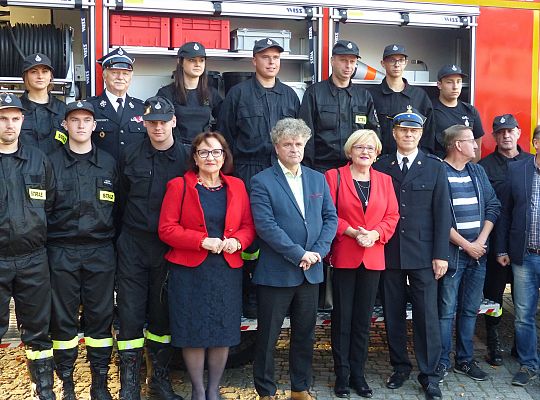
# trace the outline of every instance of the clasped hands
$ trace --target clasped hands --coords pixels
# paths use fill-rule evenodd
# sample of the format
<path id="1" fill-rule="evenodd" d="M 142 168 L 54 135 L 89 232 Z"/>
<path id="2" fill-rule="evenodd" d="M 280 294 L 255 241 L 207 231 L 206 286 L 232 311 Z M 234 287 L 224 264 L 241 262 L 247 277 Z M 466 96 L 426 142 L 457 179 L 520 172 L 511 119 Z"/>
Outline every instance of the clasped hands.
<path id="1" fill-rule="evenodd" d="M 369 231 L 364 228 L 359 226 L 357 231 L 356 229 L 356 233 L 357 232 L 355 239 L 357 243 L 359 246 L 367 248 L 372 247 L 379 238 L 379 233 L 375 230 L 373 230 Z"/>
<path id="2" fill-rule="evenodd" d="M 306 251 L 301 260 L 299 265 L 304 271 L 309 269 L 312 265 L 322 261 L 322 258 L 319 253 L 316 252 Z"/>
<path id="3" fill-rule="evenodd" d="M 215 238 L 207 237 L 201 242 L 201 247 L 215 254 L 220 254 L 222 251 L 231 254 L 237 251 L 238 243 L 237 239 L 233 238 L 225 238 L 223 239 L 219 238 Z"/>

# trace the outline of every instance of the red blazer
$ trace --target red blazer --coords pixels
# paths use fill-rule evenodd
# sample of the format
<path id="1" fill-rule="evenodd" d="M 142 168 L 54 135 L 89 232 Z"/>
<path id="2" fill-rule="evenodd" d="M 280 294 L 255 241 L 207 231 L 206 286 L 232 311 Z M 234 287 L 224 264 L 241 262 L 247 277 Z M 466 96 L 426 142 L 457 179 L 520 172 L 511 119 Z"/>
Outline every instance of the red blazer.
<path id="1" fill-rule="evenodd" d="M 170 262 L 190 267 L 195 267 L 201 264 L 207 257 L 209 251 L 200 247 L 201 241 L 208 236 L 203 213 L 196 187 L 197 183 L 197 175 L 192 171 L 188 171 L 183 177 L 175 178 L 168 182 L 166 192 L 163 200 L 159 222 L 158 232 L 160 239 L 171 247 L 164 257 Z M 243 250 L 252 243 L 255 237 L 255 230 L 250 208 L 249 199 L 243 181 L 237 178 L 221 174 L 221 178 L 227 192 L 227 204 L 224 237 L 239 239 Z M 231 268 L 237 268 L 242 267 L 241 250 L 232 254 L 222 253 Z M 184 187 L 185 191 L 182 210 L 182 199 Z"/>
<path id="2" fill-rule="evenodd" d="M 375 270 L 383 270 L 385 266 L 384 244 L 392 237 L 399 219 L 398 206 L 391 177 L 370 167 L 371 185 L 369 200 L 365 215 L 356 190 L 349 165 L 339 168 L 340 174 L 340 182 L 338 202 L 338 227 L 336 237 L 333 242 L 331 252 L 331 262 L 335 268 L 358 268 L 363 262 L 366 269 Z M 370 248 L 359 246 L 354 239 L 344 234 L 345 230 L 350 226 L 356 229 L 360 226 L 368 230 L 376 230 L 381 238 Z M 330 192 L 335 204 L 337 185 L 337 169 L 333 169 L 326 172 L 326 178 L 330 188 Z"/>

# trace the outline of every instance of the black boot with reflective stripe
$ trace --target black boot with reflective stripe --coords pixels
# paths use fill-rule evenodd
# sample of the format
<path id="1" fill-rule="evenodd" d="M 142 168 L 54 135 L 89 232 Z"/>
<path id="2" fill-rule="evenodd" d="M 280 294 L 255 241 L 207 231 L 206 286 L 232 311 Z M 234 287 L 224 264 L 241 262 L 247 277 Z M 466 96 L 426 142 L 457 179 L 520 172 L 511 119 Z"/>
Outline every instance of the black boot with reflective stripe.
<path id="1" fill-rule="evenodd" d="M 91 365 L 91 369 L 92 381 L 90 391 L 90 400 L 112 400 L 112 397 L 107 386 L 108 375 L 107 377 L 108 368 L 96 368 Z"/>
<path id="2" fill-rule="evenodd" d="M 120 363 L 120 382 L 121 384 L 119 400 L 141 400 L 140 389 L 141 391 L 140 375 L 140 371 L 142 360 L 142 348 L 139 349 L 119 351 Z"/>
<path id="3" fill-rule="evenodd" d="M 148 380 L 148 394 L 150 399 L 161 400 L 183 400 L 182 396 L 176 394 L 173 390 L 169 376 L 169 366 L 172 356 L 173 348 L 169 345 L 159 345 L 151 344 L 152 342 L 148 340 L 146 349 L 147 361 L 147 365 L 151 364 L 152 372 Z"/>
<path id="4" fill-rule="evenodd" d="M 78 347 L 66 349 L 54 349 L 53 354 L 55 365 L 56 374 L 62 382 L 62 389 L 61 400 L 76 400 L 75 389 L 73 378 L 74 364 L 78 354 Z"/>
<path id="5" fill-rule="evenodd" d="M 53 374 L 54 368 L 54 361 L 52 357 L 34 360 L 27 360 L 27 366 L 32 384 L 32 400 L 56 400 L 56 397 L 53 391 L 54 378 Z"/>

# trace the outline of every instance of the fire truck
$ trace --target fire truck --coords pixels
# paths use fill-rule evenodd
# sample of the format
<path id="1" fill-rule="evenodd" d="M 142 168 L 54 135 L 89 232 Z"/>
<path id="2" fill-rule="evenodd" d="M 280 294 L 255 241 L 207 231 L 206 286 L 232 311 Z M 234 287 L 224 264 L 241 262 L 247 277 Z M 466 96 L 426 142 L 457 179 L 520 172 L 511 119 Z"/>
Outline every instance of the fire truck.
<path id="1" fill-rule="evenodd" d="M 516 116 L 522 130 L 519 143 L 523 149 L 531 149 L 531 133 L 539 122 L 540 0 L 441 0 L 437 1 L 357 0 L 352 1 L 282 0 L 37 0 L 0 0 L 0 90 L 22 92 L 22 80 L 16 70 L 22 53 L 40 51 L 51 55 L 56 72 L 54 93 L 68 100 L 87 97 L 102 92 L 101 70 L 96 60 L 119 45 L 136 58 L 133 81 L 129 93 L 143 100 L 154 95 L 160 87 L 171 82 L 178 47 L 187 41 L 196 40 L 206 45 L 208 57 L 207 67 L 216 86 L 224 94 L 229 87 L 251 71 L 251 48 L 254 40 L 269 36 L 279 41 L 286 50 L 282 56 L 280 79 L 294 88 L 300 98 L 307 85 L 327 78 L 330 73 L 331 47 L 338 38 L 353 40 L 359 45 L 362 57 L 353 82 L 367 87 L 379 83 L 383 76 L 380 65 L 382 50 L 386 44 L 398 42 L 407 48 L 410 60 L 406 77 L 412 85 L 421 86 L 432 98 L 437 96 L 436 73 L 443 64 L 459 64 L 469 77 L 462 92 L 462 99 L 475 105 L 480 113 L 486 134 L 482 143 L 482 155 L 490 154 L 495 142 L 490 134 L 493 116 L 511 112 Z M 241 329 L 246 333 L 237 351 L 231 351 L 232 362 L 236 363 L 249 354 L 254 338 L 255 321 L 244 320 Z M 322 313 L 319 323 L 328 323 L 328 317 Z M 487 312 L 493 305 L 484 304 L 481 312 Z"/>

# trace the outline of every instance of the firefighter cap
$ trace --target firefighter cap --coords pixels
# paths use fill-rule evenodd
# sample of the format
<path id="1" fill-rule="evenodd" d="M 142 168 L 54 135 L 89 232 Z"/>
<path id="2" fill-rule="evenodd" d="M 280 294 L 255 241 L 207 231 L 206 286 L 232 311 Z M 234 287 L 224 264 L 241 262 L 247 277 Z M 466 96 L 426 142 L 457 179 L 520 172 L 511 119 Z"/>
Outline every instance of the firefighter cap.
<path id="1" fill-rule="evenodd" d="M 105 69 L 108 68 L 128 70 L 133 70 L 133 64 L 135 60 L 134 58 L 130 56 L 127 52 L 120 47 L 105 55 L 96 61 Z"/>
<path id="2" fill-rule="evenodd" d="M 19 97 L 11 93 L 0 93 L 0 110 L 10 108 L 17 108 L 23 111 L 27 110 L 23 107 Z"/>
<path id="3" fill-rule="evenodd" d="M 83 110 L 88 112 L 92 114 L 93 117 L 95 117 L 95 111 L 93 106 L 90 102 L 83 100 L 78 100 L 80 101 L 75 101 L 70 103 L 66 105 L 66 110 L 64 115 L 64 119 L 67 119 L 68 116 L 71 112 L 79 110 Z"/>
<path id="4" fill-rule="evenodd" d="M 387 57 L 393 55 L 402 55 L 406 57 L 408 57 L 406 50 L 404 46 L 399 44 L 390 44 L 384 48 L 383 55 L 383 60 Z"/>
<path id="5" fill-rule="evenodd" d="M 504 129 L 508 129 L 519 128 L 519 125 L 515 117 L 511 114 L 502 114 L 504 115 L 497 116 L 494 118 L 493 123 L 493 133 L 495 133 L 500 130 Z"/>
<path id="6" fill-rule="evenodd" d="M 273 39 L 269 38 L 266 38 L 255 41 L 253 49 L 253 55 L 254 55 L 269 48 L 276 47 L 280 53 L 284 51 L 283 47 L 276 41 Z"/>
<path id="7" fill-rule="evenodd" d="M 181 46 L 178 51 L 178 58 L 187 58 L 202 57 L 206 57 L 206 53 L 205 48 L 201 43 L 197 42 L 188 42 Z"/>
<path id="8" fill-rule="evenodd" d="M 144 111 L 143 120 L 148 121 L 171 121 L 175 113 L 174 105 L 167 98 L 160 96 L 155 96 L 147 99 L 144 104 Z"/>
<path id="9" fill-rule="evenodd" d="M 396 114 L 393 118 L 393 126 L 416 128 L 422 128 L 426 118 L 415 110 L 413 111 L 412 106 L 407 106 L 407 110 L 408 111 Z"/>
<path id="10" fill-rule="evenodd" d="M 52 67 L 52 63 L 50 59 L 47 55 L 40 53 L 34 53 L 24 58 L 23 63 L 23 73 L 36 66 L 40 65 L 44 66 L 48 68 L 54 73 L 54 68 Z"/>
<path id="11" fill-rule="evenodd" d="M 468 75 L 462 72 L 462 70 L 460 66 L 453 64 L 447 64 L 449 65 L 445 65 L 438 71 L 437 78 L 438 81 L 441 81 L 444 77 L 452 75 L 459 75 L 463 78 L 466 78 Z"/>
<path id="12" fill-rule="evenodd" d="M 357 57 L 358 58 L 360 58 L 359 52 L 359 48 L 358 47 L 354 42 L 346 40 L 338 40 L 334 45 L 332 49 L 332 55 L 353 55 Z"/>

